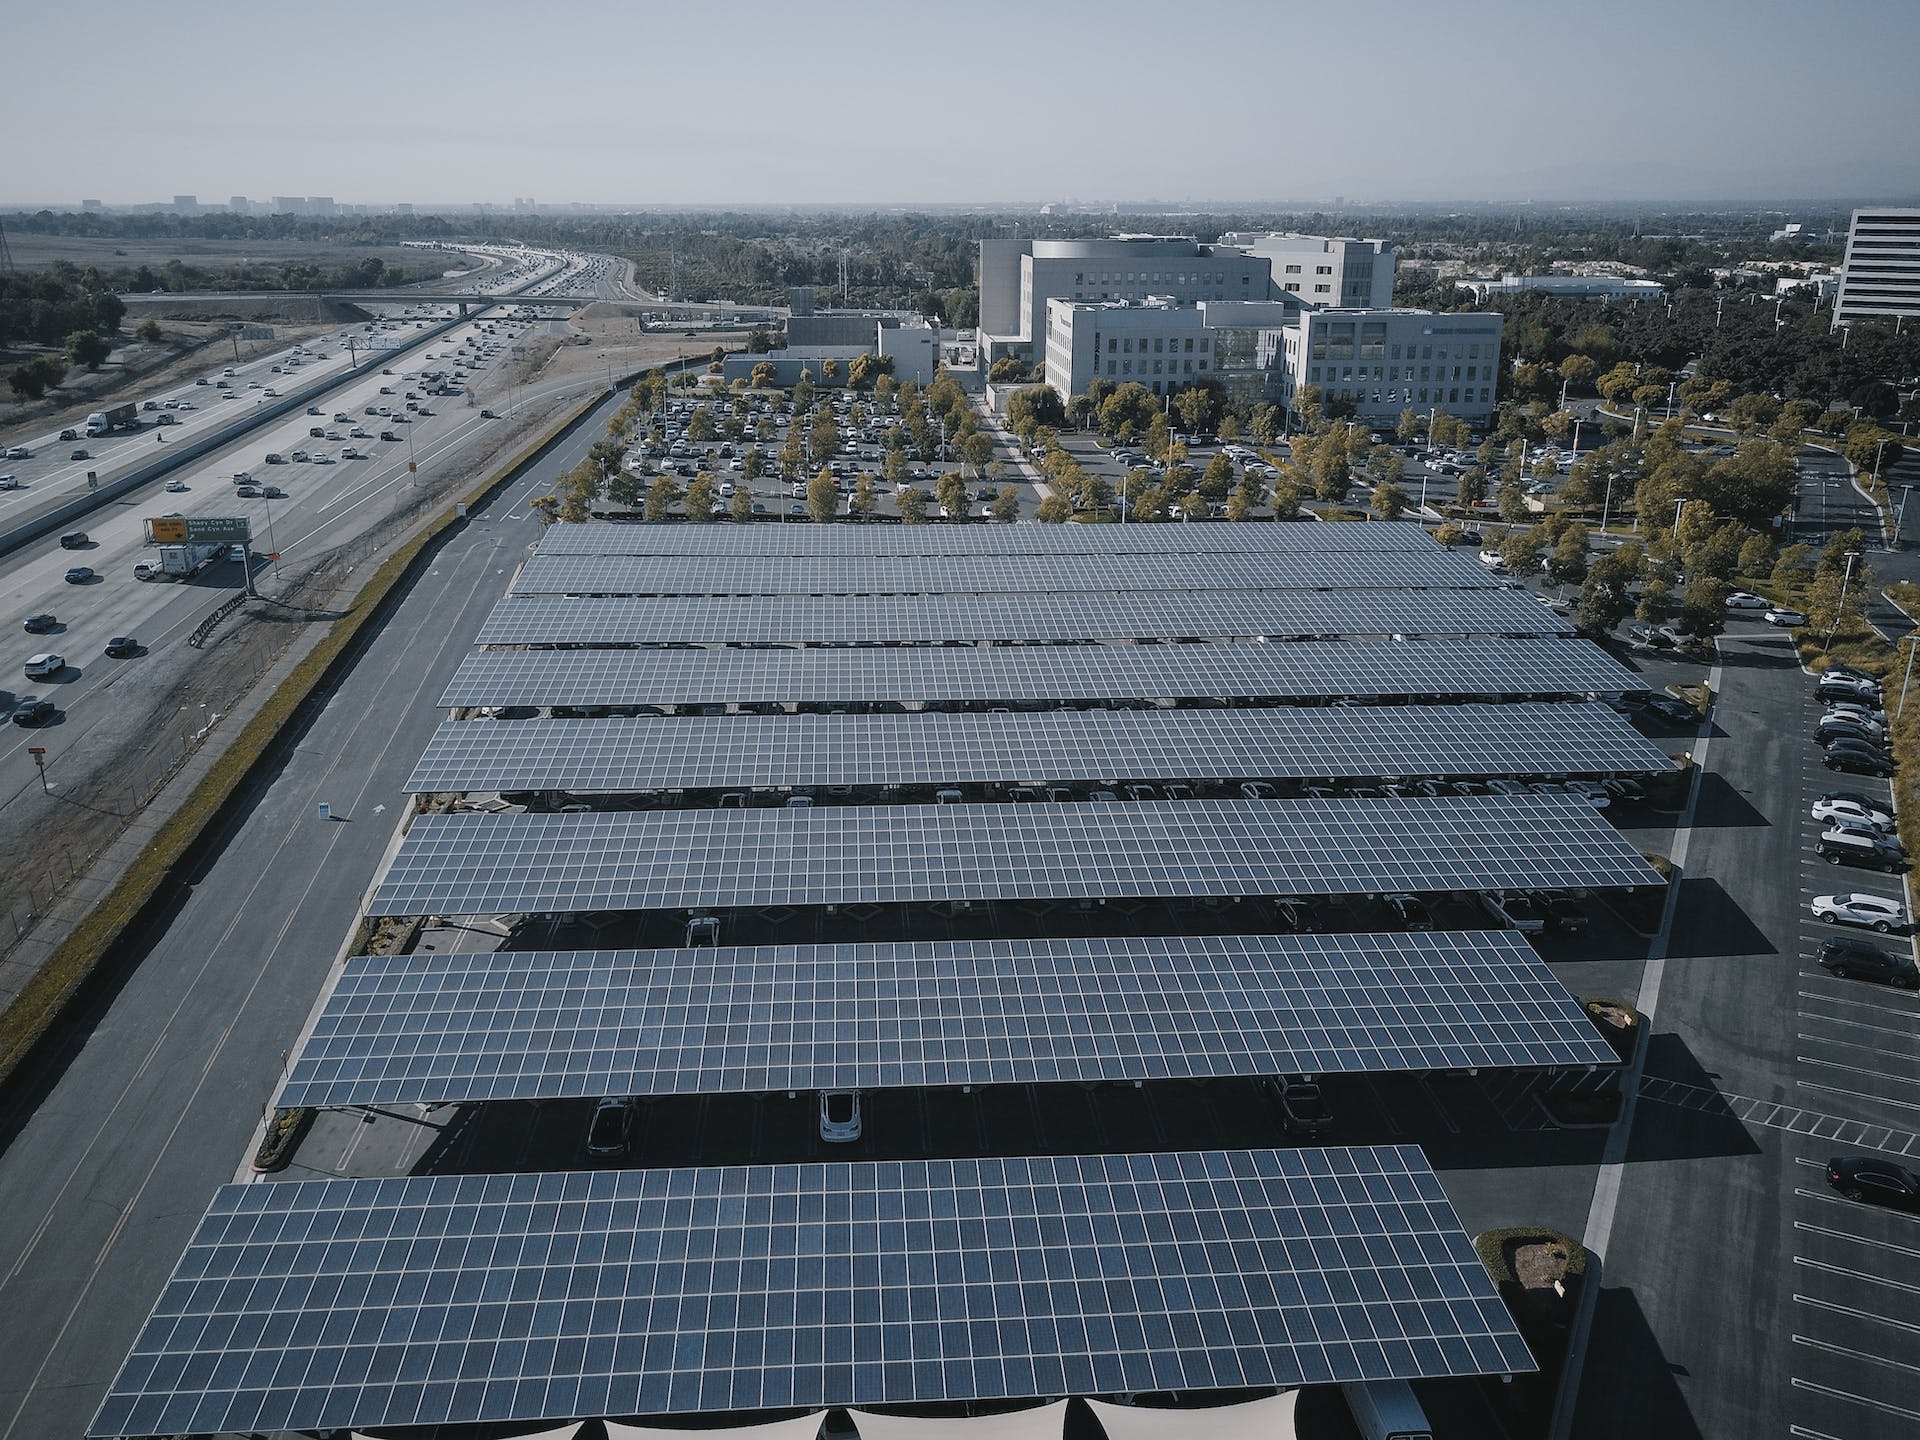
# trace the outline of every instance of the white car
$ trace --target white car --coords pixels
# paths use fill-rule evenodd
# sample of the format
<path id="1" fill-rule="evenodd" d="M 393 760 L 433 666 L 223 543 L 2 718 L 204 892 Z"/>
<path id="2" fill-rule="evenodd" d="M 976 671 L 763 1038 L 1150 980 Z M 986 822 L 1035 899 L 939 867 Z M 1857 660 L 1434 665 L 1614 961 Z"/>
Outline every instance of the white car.
<path id="1" fill-rule="evenodd" d="M 189 488 L 185 481 L 176 478 L 168 480 L 163 487 L 168 493 L 185 493 Z"/>
<path id="2" fill-rule="evenodd" d="M 1854 801 L 1834 798 L 1822 798 L 1811 806 L 1811 818 L 1817 821 L 1864 826 L 1883 832 L 1891 830 L 1894 818 L 1886 812 Z"/>
<path id="3" fill-rule="evenodd" d="M 821 1140 L 830 1143 L 845 1143 L 858 1140 L 862 1132 L 860 1090 L 820 1091 L 819 1133 Z"/>
<path id="4" fill-rule="evenodd" d="M 334 463 L 333 457 L 327 452 L 315 452 L 311 458 L 311 463 L 319 465 L 330 465 Z"/>
<path id="5" fill-rule="evenodd" d="M 1841 923 L 1871 928 L 1880 933 L 1887 933 L 1906 924 L 1903 907 L 1897 899 L 1861 893 L 1846 893 L 1818 896 L 1811 902 L 1811 910 L 1816 918 L 1827 924 Z"/>
<path id="6" fill-rule="evenodd" d="M 345 446 L 340 453 L 340 459 L 355 459 L 362 458 L 361 452 L 355 446 Z"/>
<path id="7" fill-rule="evenodd" d="M 1735 591 L 1728 595 L 1725 604 L 1728 610 L 1766 610 L 1770 608 L 1770 603 L 1761 597 L 1745 591 Z"/>
<path id="8" fill-rule="evenodd" d="M 1761 618 L 1768 624 L 1783 627 L 1792 627 L 1803 626 L 1809 623 L 1809 618 L 1804 612 L 1788 608 L 1776 607 L 1765 610 Z"/>
<path id="9" fill-rule="evenodd" d="M 1479 562 L 1495 570 L 1500 570 L 1507 567 L 1504 558 L 1498 550 L 1490 549 L 1482 549 L 1478 556 Z"/>

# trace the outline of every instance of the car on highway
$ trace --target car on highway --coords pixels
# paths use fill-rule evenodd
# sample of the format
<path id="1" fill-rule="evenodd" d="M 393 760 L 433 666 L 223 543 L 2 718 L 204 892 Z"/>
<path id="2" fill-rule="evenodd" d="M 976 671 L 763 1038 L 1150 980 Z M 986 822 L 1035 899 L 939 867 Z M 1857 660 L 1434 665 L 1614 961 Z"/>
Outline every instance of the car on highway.
<path id="1" fill-rule="evenodd" d="M 499 417 L 490 409 L 483 408 L 480 413 L 480 418 L 489 419 L 495 419 Z"/>
<path id="2" fill-rule="evenodd" d="M 69 461 L 82 461 L 92 458 L 89 451 L 83 447 L 77 448 L 70 452 Z"/>
<path id="3" fill-rule="evenodd" d="M 362 452 L 356 447 L 350 445 L 343 447 L 340 453 L 340 459 L 355 459 L 362 458 Z"/>
<path id="4" fill-rule="evenodd" d="M 29 679 L 45 679 L 59 674 L 66 668 L 63 656 L 50 652 L 44 652 L 28 658 L 23 667 L 24 676 Z"/>
<path id="5" fill-rule="evenodd" d="M 1770 608 L 1770 602 L 1761 597 L 1750 592 L 1735 590 L 1728 595 L 1725 602 L 1726 608 L 1732 610 L 1766 610 Z"/>
<path id="6" fill-rule="evenodd" d="M 176 478 L 168 480 L 162 488 L 169 493 L 186 493 L 189 488 L 184 480 Z"/>
<path id="7" fill-rule="evenodd" d="M 33 454 L 31 449 L 24 445 L 15 445 L 7 447 L 2 458 L 9 459 L 31 459 Z"/>
<path id="8" fill-rule="evenodd" d="M 41 725 L 52 719 L 55 709 L 53 701 L 29 695 L 21 697 L 12 710 L 11 719 L 14 724 L 29 727 Z"/>
<path id="9" fill-rule="evenodd" d="M 79 437 L 79 433 L 77 429 L 69 428 L 60 430 L 58 438 L 60 442 L 71 442 L 76 441 Z"/>
<path id="10" fill-rule="evenodd" d="M 1846 1198 L 1906 1210 L 1920 1210 L 1920 1177 L 1898 1165 L 1877 1156 L 1831 1157 L 1824 1168 L 1828 1184 Z"/>
<path id="11" fill-rule="evenodd" d="M 1911 959 L 1894 955 L 1866 941 L 1847 937 L 1837 937 L 1821 943 L 1816 956 L 1816 964 L 1839 978 L 1859 978 L 1879 981 L 1901 988 L 1914 989 L 1920 982 Z"/>
<path id="12" fill-rule="evenodd" d="M 586 1142 L 586 1153 L 594 1159 L 616 1159 L 625 1155 L 629 1147 L 636 1100 L 630 1097 L 606 1097 L 597 1102 L 590 1120 Z"/>
<path id="13" fill-rule="evenodd" d="M 95 579 L 95 572 L 91 567 L 83 566 L 74 566 L 67 569 L 64 575 L 65 582 L 69 584 L 85 584 Z"/>
<path id="14" fill-rule="evenodd" d="M 287 492 L 275 485 L 268 484 L 260 488 L 262 497 L 267 499 L 280 498 L 286 498 Z"/>
<path id="15" fill-rule="evenodd" d="M 1816 896 L 1811 903 L 1811 911 L 1816 918 L 1827 924 L 1841 923 L 1874 929 L 1881 934 L 1905 925 L 1905 913 L 1900 901 L 1887 897 L 1855 892 Z"/>
<path id="16" fill-rule="evenodd" d="M 1849 792 L 1828 792 L 1815 801 L 1811 809 L 1811 818 L 1817 821 L 1846 823 L 1869 826 L 1882 831 L 1890 831 L 1895 823 L 1891 810 L 1885 806 Z"/>
<path id="17" fill-rule="evenodd" d="M 232 480 L 236 485 L 243 484 L 252 483 L 254 478 L 249 471 L 235 472 L 232 476 Z"/>
<path id="18" fill-rule="evenodd" d="M 26 633 L 48 633 L 55 629 L 58 623 L 55 615 L 50 612 L 37 612 L 26 617 L 23 622 L 23 628 Z"/>
<path id="19" fill-rule="evenodd" d="M 227 557 L 229 561 L 243 563 L 247 561 L 247 547 L 243 544 L 231 544 L 227 550 Z"/>
<path id="20" fill-rule="evenodd" d="M 391 430 L 384 430 L 380 432 L 379 439 L 384 442 L 396 442 L 399 438 L 398 434 Z"/>
<path id="21" fill-rule="evenodd" d="M 315 452 L 311 458 L 312 463 L 319 465 L 330 465 L 335 463 L 334 459 L 329 452 Z"/>
<path id="22" fill-rule="evenodd" d="M 141 649 L 139 641 L 133 636 L 116 636 L 109 639 L 104 649 L 104 654 L 109 657 L 120 658 L 137 655 Z"/>
<path id="23" fill-rule="evenodd" d="M 257 498 L 261 496 L 261 488 L 249 483 L 238 485 L 233 492 L 237 497 L 248 498 Z"/>

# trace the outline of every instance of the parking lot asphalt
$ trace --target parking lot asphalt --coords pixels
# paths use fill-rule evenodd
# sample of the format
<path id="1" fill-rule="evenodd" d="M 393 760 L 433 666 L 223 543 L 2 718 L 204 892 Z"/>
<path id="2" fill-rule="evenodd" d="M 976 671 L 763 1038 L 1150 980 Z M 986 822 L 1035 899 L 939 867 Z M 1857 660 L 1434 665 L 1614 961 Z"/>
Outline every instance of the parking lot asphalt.
<path id="1" fill-rule="evenodd" d="M 1631 1428 L 1664 1435 L 1896 1435 L 1919 1417 L 1910 1342 L 1920 1310 L 1920 1222 L 1840 1199 L 1818 1169 L 1830 1153 L 1907 1149 L 1920 1120 L 1920 1086 L 1913 1081 L 1915 1002 L 1911 993 L 1829 976 L 1812 962 L 1819 943 L 1831 934 L 1808 910 L 1813 895 L 1851 888 L 1900 895 L 1900 880 L 1824 864 L 1813 852 L 1808 806 L 1827 788 L 1887 794 L 1884 782 L 1831 775 L 1810 738 L 1819 709 L 1785 635 L 1738 623 L 1720 645 L 1721 693 L 1684 870 L 1575 1426 L 1576 1435 L 1613 1436 Z"/>

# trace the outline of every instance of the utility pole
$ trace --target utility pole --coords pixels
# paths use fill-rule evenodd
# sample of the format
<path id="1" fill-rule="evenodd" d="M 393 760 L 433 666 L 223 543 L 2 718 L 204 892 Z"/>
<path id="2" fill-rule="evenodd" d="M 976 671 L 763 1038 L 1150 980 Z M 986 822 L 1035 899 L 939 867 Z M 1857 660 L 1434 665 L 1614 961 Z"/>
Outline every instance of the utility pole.
<path id="1" fill-rule="evenodd" d="M 1842 588 L 1836 603 L 1836 613 L 1828 635 L 1825 648 L 1830 650 L 1841 618 L 1844 612 L 1844 603 L 1853 565 L 1860 553 L 1856 551 L 1849 551 L 1846 555 L 1846 566 L 1843 576 Z"/>

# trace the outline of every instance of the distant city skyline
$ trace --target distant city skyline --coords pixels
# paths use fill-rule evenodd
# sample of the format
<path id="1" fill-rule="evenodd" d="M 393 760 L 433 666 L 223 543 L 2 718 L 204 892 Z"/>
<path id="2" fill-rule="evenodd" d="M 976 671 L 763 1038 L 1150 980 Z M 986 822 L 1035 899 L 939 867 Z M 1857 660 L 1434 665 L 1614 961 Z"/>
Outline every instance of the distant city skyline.
<path id="1" fill-rule="evenodd" d="M 850 1 L 824 11 L 745 0 L 723 7 L 652 8 L 590 0 L 540 18 L 496 0 L 397 8 L 344 0 L 325 11 L 176 2 L 160 24 L 150 7 L 106 0 L 89 10 L 88 34 L 125 38 L 128 72 L 77 86 L 89 57 L 65 13 L 31 6 L 9 17 L 10 49 L 54 62 L 17 66 L 0 106 L 16 145 L 0 183 L 0 207 L 75 207 L 93 197 L 117 206 L 317 194 L 362 207 L 543 204 L 884 206 L 1151 203 L 1217 208 L 1491 202 L 1688 204 L 1896 200 L 1920 196 L 1920 95 L 1908 73 L 1920 45 L 1920 7 L 1909 0 L 1849 0 L 1818 10 L 1780 0 L 1625 1 L 1601 11 L 1484 0 L 1453 6 L 1383 0 L 1362 12 L 1234 0 L 1183 9 L 1119 0 L 1093 11 L 984 0 L 961 11 Z M 1842 72 L 1820 58 L 1838 30 L 1850 36 Z"/>

